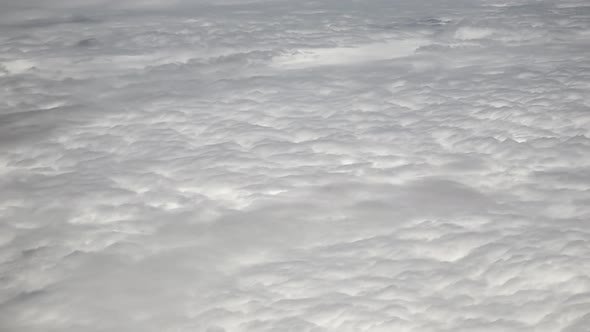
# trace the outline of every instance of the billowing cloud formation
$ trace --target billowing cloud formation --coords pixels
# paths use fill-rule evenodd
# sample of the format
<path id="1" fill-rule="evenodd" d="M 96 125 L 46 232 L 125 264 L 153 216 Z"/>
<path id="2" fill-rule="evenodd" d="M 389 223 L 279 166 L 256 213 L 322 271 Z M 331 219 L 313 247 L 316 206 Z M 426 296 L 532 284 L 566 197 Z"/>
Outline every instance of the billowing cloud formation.
<path id="1" fill-rule="evenodd" d="M 287 2 L 283 1 L 175 2 L 163 9 L 160 1 L 118 2 L 100 1 L 0 2 L 6 19 L 0 29 L 0 318 L 2 330 L 13 332 L 44 331 L 293 331 L 302 332 L 421 331 L 585 331 L 590 325 L 590 63 L 590 12 L 583 2 L 516 1 L 396 2 L 376 1 Z"/>

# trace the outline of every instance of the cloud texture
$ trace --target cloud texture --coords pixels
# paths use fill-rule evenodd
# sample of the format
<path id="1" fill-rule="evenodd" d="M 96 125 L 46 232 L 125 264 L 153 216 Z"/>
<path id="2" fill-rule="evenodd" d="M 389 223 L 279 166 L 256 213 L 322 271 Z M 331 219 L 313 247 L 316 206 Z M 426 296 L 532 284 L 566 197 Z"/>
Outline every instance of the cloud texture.
<path id="1" fill-rule="evenodd" d="M 0 330 L 9 332 L 94 331 L 313 332 L 442 331 L 587 331 L 590 319 L 590 8 L 584 1 L 437 1 L 233 1 L 221 2 L 99 1 L 80 3 L 72 1 L 0 1 L 3 22 L 0 28 Z"/>

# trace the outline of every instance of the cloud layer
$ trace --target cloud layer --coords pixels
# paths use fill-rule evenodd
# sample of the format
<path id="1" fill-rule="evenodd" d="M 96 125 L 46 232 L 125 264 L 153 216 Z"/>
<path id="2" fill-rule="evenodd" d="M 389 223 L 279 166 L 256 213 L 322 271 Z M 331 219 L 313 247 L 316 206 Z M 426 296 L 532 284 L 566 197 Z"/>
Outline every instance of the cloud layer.
<path id="1" fill-rule="evenodd" d="M 111 2 L 0 2 L 0 9 L 8 19 L 0 27 L 0 300 L 0 325 L 5 331 L 237 331 L 357 332 L 364 331 L 582 331 L 590 325 L 590 67 L 590 12 L 583 2 L 517 1 L 509 4 L 491 1 L 444 3 L 421 1 L 395 3 L 376 1 L 304 2 L 263 1 L 218 3 L 177 1 L 164 7 L 160 1 Z"/>

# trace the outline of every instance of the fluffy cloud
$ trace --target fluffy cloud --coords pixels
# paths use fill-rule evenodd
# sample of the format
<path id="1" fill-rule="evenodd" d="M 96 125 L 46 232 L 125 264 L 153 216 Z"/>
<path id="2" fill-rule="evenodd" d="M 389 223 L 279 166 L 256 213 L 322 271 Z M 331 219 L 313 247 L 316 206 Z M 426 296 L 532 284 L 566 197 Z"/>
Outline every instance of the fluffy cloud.
<path id="1" fill-rule="evenodd" d="M 0 263 L 0 321 L 6 331 L 314 331 L 583 331 L 590 322 L 590 137 L 588 41 L 590 18 L 582 3 L 462 1 L 447 5 L 423 1 L 393 3 L 376 1 L 244 2 L 125 2 L 0 2 L 6 20 L 0 31 Z"/>

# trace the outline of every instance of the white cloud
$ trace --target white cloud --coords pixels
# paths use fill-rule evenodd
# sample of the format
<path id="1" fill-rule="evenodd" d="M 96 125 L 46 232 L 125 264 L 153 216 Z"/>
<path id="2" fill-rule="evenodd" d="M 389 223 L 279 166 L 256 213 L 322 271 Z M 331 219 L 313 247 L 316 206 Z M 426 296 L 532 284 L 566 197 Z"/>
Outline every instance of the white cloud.
<path id="1" fill-rule="evenodd" d="M 273 65 L 280 68 L 294 68 L 299 69 L 309 67 L 321 66 L 354 64 L 405 57 L 413 54 L 425 41 L 418 39 L 404 39 L 402 40 L 395 40 L 384 43 L 375 43 L 357 46 L 304 49 L 299 49 L 287 54 L 283 54 L 275 58 Z"/>
<path id="2" fill-rule="evenodd" d="M 0 320 L 7 331 L 326 331 L 583 331 L 590 316 L 590 230 L 587 221 L 590 216 L 590 140 L 588 46 L 589 17 L 580 4 L 518 1 L 520 5 L 478 1 L 442 5 L 421 0 L 393 5 L 385 1 L 349 2 L 173 2 L 20 2 L 3 1 L 0 10 L 7 19 L 0 28 L 0 281 Z"/>

